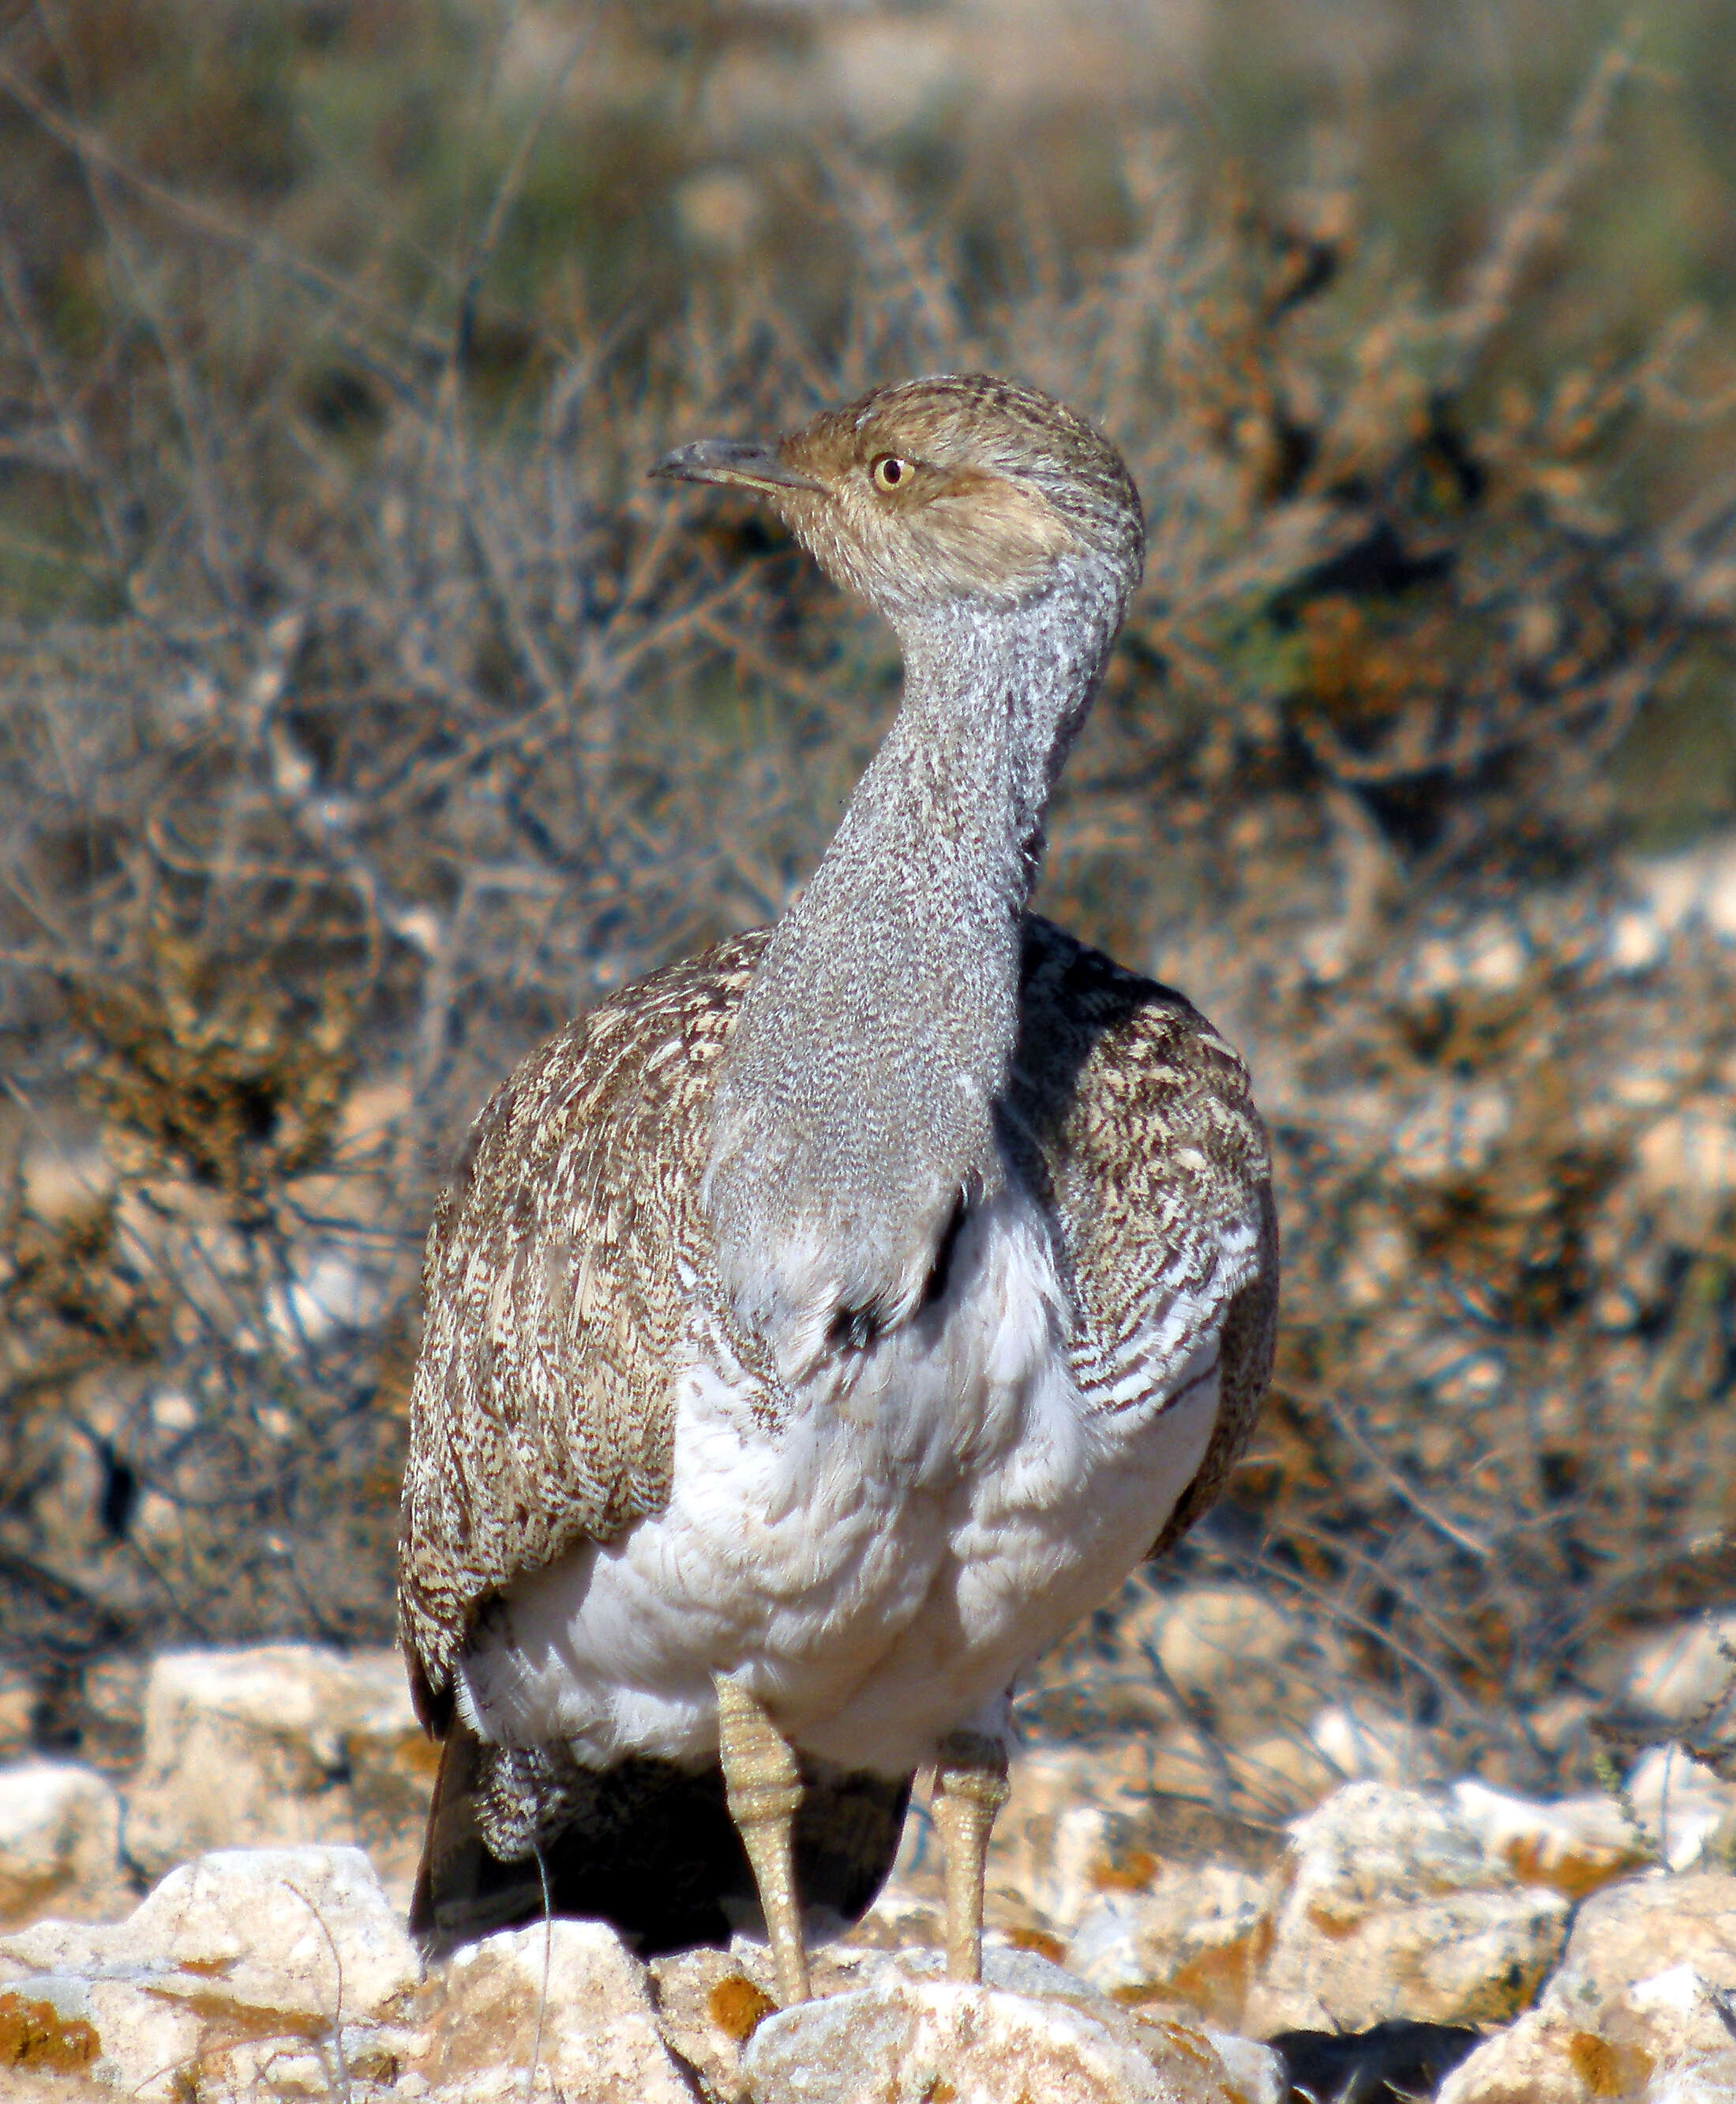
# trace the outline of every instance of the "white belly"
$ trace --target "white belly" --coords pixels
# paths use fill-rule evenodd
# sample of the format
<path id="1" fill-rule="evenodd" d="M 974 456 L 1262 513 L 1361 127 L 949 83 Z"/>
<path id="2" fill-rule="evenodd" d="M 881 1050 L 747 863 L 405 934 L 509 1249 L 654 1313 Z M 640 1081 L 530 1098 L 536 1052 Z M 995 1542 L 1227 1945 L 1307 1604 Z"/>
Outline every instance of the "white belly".
<path id="1" fill-rule="evenodd" d="M 937 1306 L 805 1393 L 780 1429 L 755 1419 L 736 1384 L 699 1353 L 678 1397 L 673 1490 L 666 1507 L 605 1548 L 589 1545 L 519 1586 L 461 1667 L 460 1699 L 468 1721 L 487 1739 L 523 1745 L 562 1737 L 599 1766 L 630 1751 L 688 1759 L 715 1753 L 714 1672 L 739 1673 L 797 1745 L 849 1766 L 903 1775 L 932 1759 L 939 1738 L 967 1720 L 989 1722 L 1015 1674 L 1111 1591 L 1148 1549 L 1203 1459 L 1218 1406 L 1217 1331 L 1213 1322 L 1182 1368 L 1145 1402 L 1115 1411 L 1088 1411 L 1067 1370 L 1064 1308 L 1043 1215 L 1016 1190 L 968 1219 L 954 1253 L 950 1289 Z"/>

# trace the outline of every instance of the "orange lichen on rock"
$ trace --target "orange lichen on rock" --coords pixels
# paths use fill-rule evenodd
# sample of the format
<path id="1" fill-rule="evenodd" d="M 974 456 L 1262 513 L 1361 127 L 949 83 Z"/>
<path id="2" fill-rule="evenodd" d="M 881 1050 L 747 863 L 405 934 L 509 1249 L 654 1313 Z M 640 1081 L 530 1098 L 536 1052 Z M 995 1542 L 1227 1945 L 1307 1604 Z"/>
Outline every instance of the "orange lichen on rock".
<path id="1" fill-rule="evenodd" d="M 100 2051 L 100 2038 L 93 2026 L 82 2018 L 63 2018 L 50 2001 L 26 2000 L 14 1992 L 0 1993 L 0 2067 L 25 2066 L 41 2072 L 71 2073 L 91 2065 Z"/>
<path id="2" fill-rule="evenodd" d="M 1576 2032 L 1567 2042 L 1567 2055 L 1573 2069 L 1595 2098 L 1614 2098 L 1636 2093 L 1645 2086 L 1654 2068 L 1651 2057 L 1636 2047 L 1620 2046 L 1591 2033 Z"/>
<path id="3" fill-rule="evenodd" d="M 1065 1964 L 1067 1946 L 1060 1937 L 1046 1930 L 1033 1927 L 1015 1927 L 1004 1931 L 1007 1941 L 1017 1949 L 1034 1953 L 1057 1965 Z"/>
<path id="4" fill-rule="evenodd" d="M 1587 1844 L 1577 1852 L 1565 1851 L 1542 1836 L 1516 1837 L 1507 1843 L 1501 1851 L 1519 1883 L 1546 1885 L 1574 1901 L 1582 1899 L 1628 1874 L 1645 1860 L 1645 1851 L 1637 1843 L 1625 1851 Z"/>
<path id="5" fill-rule="evenodd" d="M 746 1975 L 735 1974 L 720 1980 L 711 1987 L 706 1999 L 707 2012 L 714 2023 L 739 2044 L 746 2042 L 765 2017 L 775 2012 L 777 2004 Z"/>
<path id="6" fill-rule="evenodd" d="M 1151 1885 L 1160 1868 L 1158 1859 L 1150 1852 L 1135 1848 L 1093 1866 L 1091 1883 L 1099 1891 L 1141 1891 Z"/>

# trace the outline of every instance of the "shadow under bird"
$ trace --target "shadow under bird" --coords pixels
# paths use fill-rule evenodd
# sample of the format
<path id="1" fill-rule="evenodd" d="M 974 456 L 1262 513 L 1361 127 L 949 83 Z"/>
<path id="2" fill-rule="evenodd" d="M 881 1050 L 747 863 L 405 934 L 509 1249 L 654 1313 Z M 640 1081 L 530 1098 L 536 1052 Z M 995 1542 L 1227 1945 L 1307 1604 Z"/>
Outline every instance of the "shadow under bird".
<path id="1" fill-rule="evenodd" d="M 768 445 L 710 439 L 670 453 L 655 475 L 757 493 L 834 578 L 888 617 L 904 649 L 903 702 L 803 894 L 777 921 L 631 985 L 532 1054 L 485 1108 L 431 1230 L 399 1548 L 400 1629 L 420 1714 L 445 1743 L 411 1922 L 433 1951 L 542 1911 L 606 1917 L 647 1953 L 765 1925 L 784 2001 L 808 1993 L 804 1936 L 859 1917 L 891 1867 L 915 1772 L 932 1768 L 946 1870 L 949 1973 L 980 1979 L 985 1850 L 1006 1781 L 1009 1688 L 1016 1674 L 1209 1505 L 1247 1436 L 1270 1370 L 1278 1277 L 1267 1143 L 1240 1059 L 1182 996 L 1127 971 L 1028 910 L 1051 791 L 1092 701 L 1144 559 L 1140 500 L 1114 447 L 1057 400 L 993 377 L 946 375 L 882 389 Z"/>

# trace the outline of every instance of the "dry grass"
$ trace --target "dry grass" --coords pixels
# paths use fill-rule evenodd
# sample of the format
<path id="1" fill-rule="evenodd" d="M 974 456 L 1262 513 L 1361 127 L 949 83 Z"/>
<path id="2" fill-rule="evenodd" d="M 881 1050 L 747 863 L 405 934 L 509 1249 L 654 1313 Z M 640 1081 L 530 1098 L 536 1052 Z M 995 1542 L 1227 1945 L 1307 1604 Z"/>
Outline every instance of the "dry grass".
<path id="1" fill-rule="evenodd" d="M 1395 283 L 1347 188 L 1276 204 L 1184 180 L 1163 138 L 1132 127 L 1115 143 L 1112 238 L 1062 250 L 1027 196 L 989 220 L 916 212 L 887 163 L 834 144 L 777 178 L 805 200 L 830 290 L 805 305 L 761 262 L 648 325 L 538 309 L 519 339 L 479 288 L 536 164 L 532 129 L 476 206 L 468 272 L 346 263 L 157 176 L 86 117 L 40 50 L 0 74 L 65 237 L 56 271 L 0 229 L 0 344 L 11 623 L 1 635 L 5 1060 L 0 1569 L 7 1654 L 42 1691 L 42 1733 L 78 1732 L 89 1661 L 165 1639 L 384 1636 L 419 1244 L 436 1179 L 485 1093 L 536 1037 L 630 976 L 782 906 L 814 859 L 897 693 L 892 647 L 743 510 L 680 506 L 639 477 L 678 439 L 777 426 L 891 375 L 990 364 L 1054 387 L 1125 446 L 1153 515 L 1149 579 L 1058 810 L 1044 903 L 1133 962 L 1160 964 L 1249 1044 L 1277 1131 L 1289 1266 L 1284 1348 L 1265 1432 L 1225 1508 L 1160 1580 L 1253 1574 L 1315 1629 L 1323 1675 L 1446 1734 L 1460 1755 L 1536 1785 L 1589 1767 L 1587 1730 L 1539 1727 L 1622 1625 L 1728 1588 L 1736 1241 L 1726 1196 L 1686 1208 L 1645 1166 L 1649 1134 L 1730 1086 L 1731 954 L 1686 939 L 1649 974 L 1608 968 L 1616 756 L 1647 715 L 1726 675 L 1736 583 L 1720 484 L 1642 529 L 1623 491 L 1729 383 L 1688 326 L 1540 377 L 1507 354 L 1635 61 L 1615 48 L 1455 304 Z M 1259 1779 L 1218 1763 L 1215 1790 L 1259 1811 Z"/>

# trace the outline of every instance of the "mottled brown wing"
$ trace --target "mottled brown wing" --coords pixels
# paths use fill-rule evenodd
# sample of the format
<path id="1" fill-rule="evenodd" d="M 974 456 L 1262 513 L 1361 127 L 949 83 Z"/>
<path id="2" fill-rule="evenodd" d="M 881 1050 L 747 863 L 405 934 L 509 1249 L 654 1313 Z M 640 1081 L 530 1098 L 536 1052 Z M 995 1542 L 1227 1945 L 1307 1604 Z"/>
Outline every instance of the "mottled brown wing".
<path id="1" fill-rule="evenodd" d="M 459 1177 L 437 1210 L 424 1262 L 425 1333 L 412 1394 L 399 1543 L 398 1622 L 420 1714 L 436 1727 L 449 1714 L 454 1665 L 479 1608 L 519 1576 L 546 1566 L 583 1539 L 607 1540 L 667 1500 L 673 1464 L 673 1380 L 696 1278 L 709 1265 L 697 1195 L 706 1158 L 714 1067 L 766 937 L 756 931 L 634 984 L 555 1036 L 521 1065 L 478 1117 Z"/>
<path id="2" fill-rule="evenodd" d="M 1278 1251 L 1267 1136 L 1241 1059 L 1181 995 L 1125 970 L 1043 920 L 1031 918 L 1025 946 L 1021 1033 L 1009 1100 L 1024 1169 L 1057 1213 L 1079 1321 L 1071 1347 L 1075 1376 L 1087 1402 L 1103 1411 L 1136 1406 L 1181 1373 L 1202 1327 L 1221 1322 L 1219 1416 L 1201 1469 L 1161 1533 L 1165 1547 L 1209 1506 L 1247 1438 L 1270 1375 L 1277 1300 Z"/>

